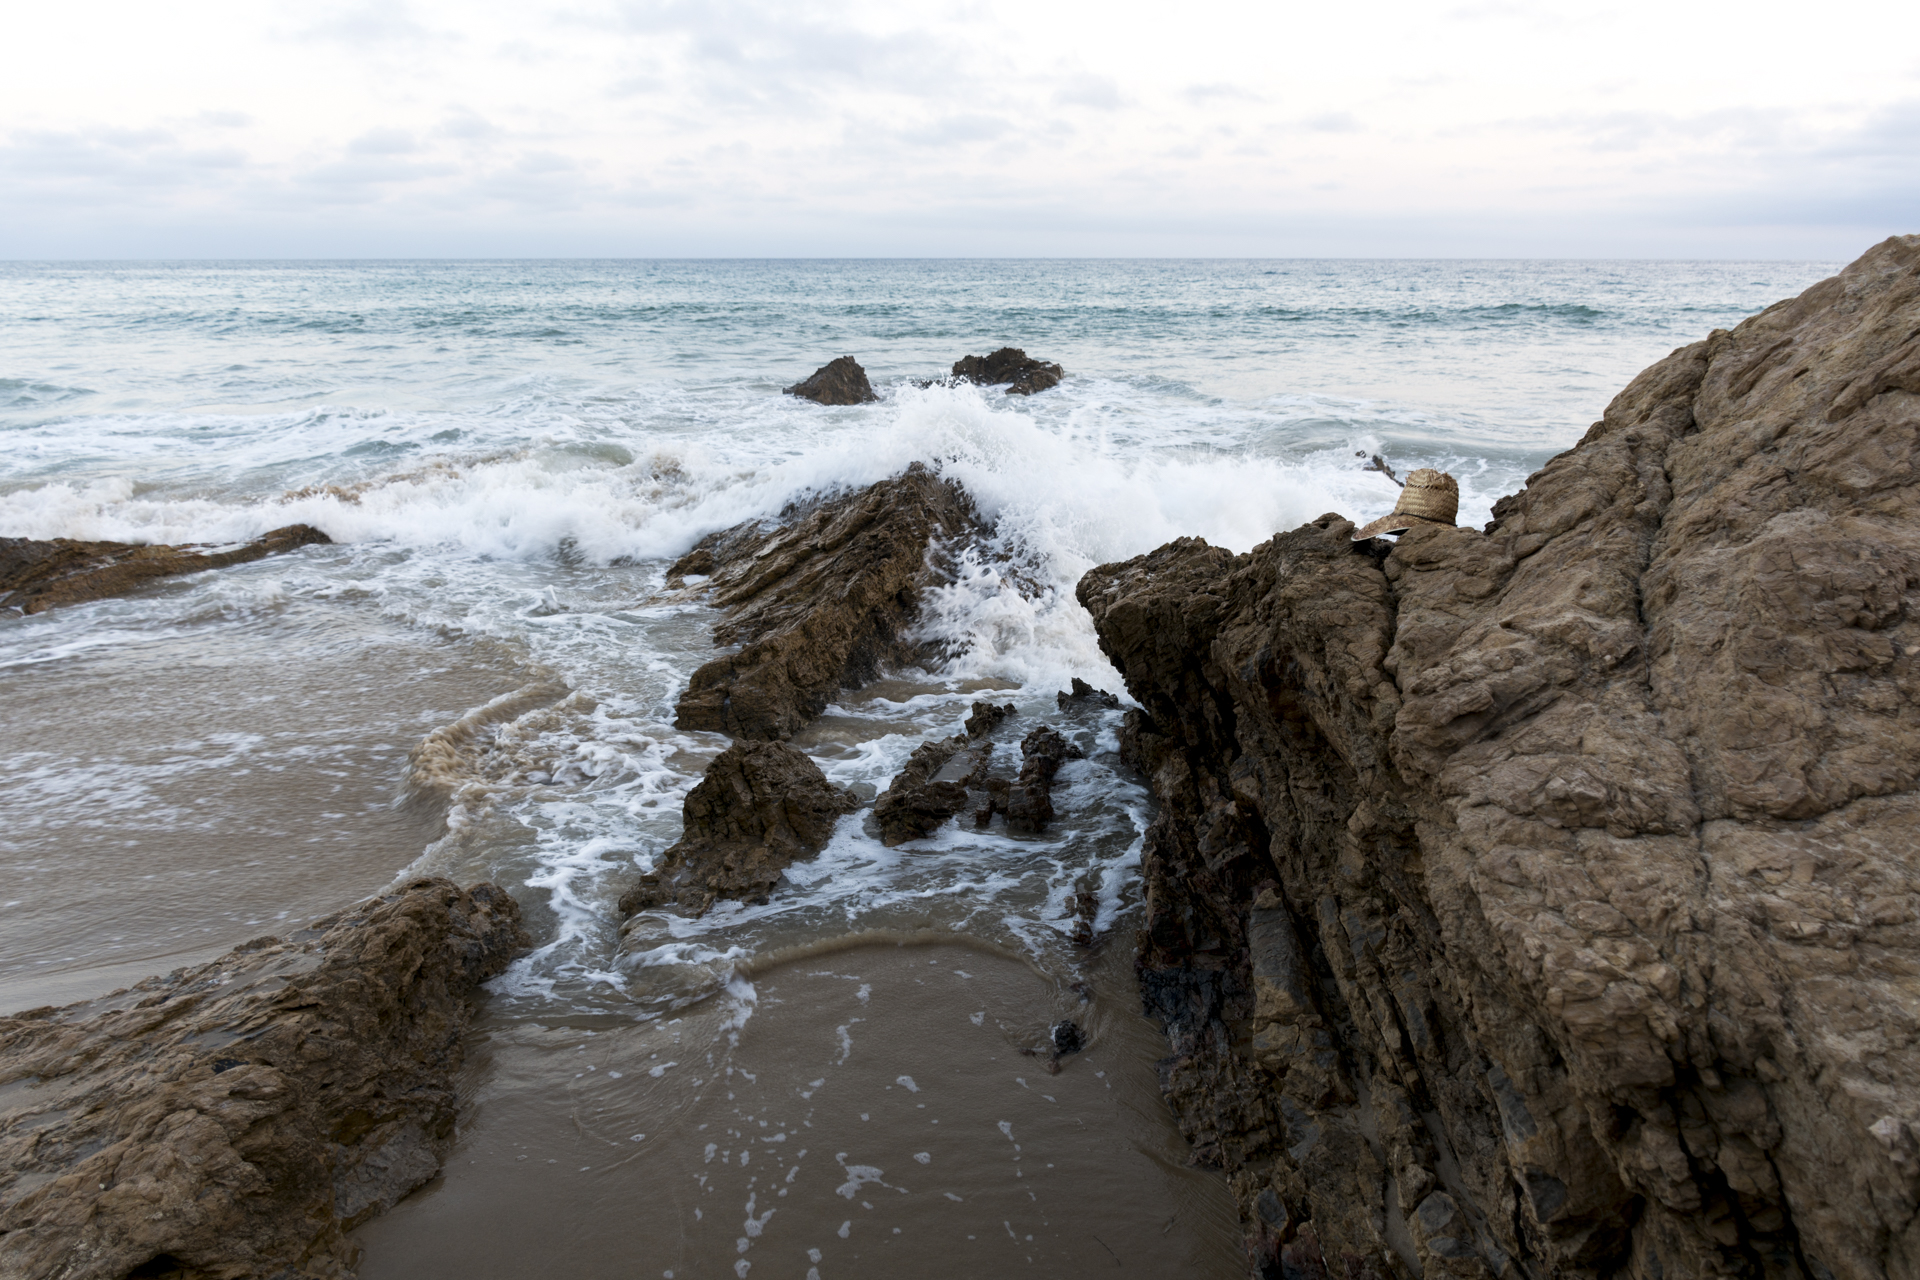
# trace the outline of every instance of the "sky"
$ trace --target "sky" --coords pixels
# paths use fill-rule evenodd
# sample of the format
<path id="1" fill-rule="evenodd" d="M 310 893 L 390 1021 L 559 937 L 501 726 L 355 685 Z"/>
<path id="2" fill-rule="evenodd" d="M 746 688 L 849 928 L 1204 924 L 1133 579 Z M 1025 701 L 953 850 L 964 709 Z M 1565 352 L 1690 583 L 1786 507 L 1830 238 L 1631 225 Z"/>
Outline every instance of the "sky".
<path id="1" fill-rule="evenodd" d="M 0 61 L 0 258 L 1019 256 L 1850 258 L 1889 234 L 1920 231 L 1920 9 L 1909 0 L 1524 2 L 1247 3 L 1024 0 L 705 0 L 305 0 L 69 0 L 13 8 Z"/>

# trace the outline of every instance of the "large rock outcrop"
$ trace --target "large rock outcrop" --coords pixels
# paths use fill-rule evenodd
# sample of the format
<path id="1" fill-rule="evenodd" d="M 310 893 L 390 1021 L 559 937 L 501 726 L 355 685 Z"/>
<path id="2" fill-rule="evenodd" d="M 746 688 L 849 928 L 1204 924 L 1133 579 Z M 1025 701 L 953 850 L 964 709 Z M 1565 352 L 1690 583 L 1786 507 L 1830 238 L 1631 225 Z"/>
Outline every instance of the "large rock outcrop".
<path id="1" fill-rule="evenodd" d="M 741 647 L 698 668 L 677 707 L 676 726 L 717 731 L 748 739 L 786 739 L 820 713 L 836 691 L 872 680 L 883 668 L 927 656 L 905 637 L 927 588 L 948 580 L 951 557 L 960 547 L 990 535 L 963 490 L 916 462 L 899 476 L 789 514 L 771 528 L 753 521 L 704 539 L 670 569 L 670 575 L 709 574 L 710 600 L 728 614 L 713 633 L 716 645 Z"/>
<path id="2" fill-rule="evenodd" d="M 119 1280 L 131 1276 L 292 1279 L 348 1276 L 354 1260 L 346 1233 L 436 1174 L 453 1140 L 457 1071 L 476 987 L 528 944 L 513 898 L 490 884 L 467 889 L 427 879 L 282 939 L 260 938 L 221 958 L 89 1003 L 0 1018 L 0 1275 L 21 1280 Z"/>
<path id="3" fill-rule="evenodd" d="M 623 896 L 618 905 L 623 916 L 651 907 L 676 904 L 698 915 L 709 909 L 718 898 L 764 899 L 794 860 L 816 855 L 831 837 L 837 818 L 859 806 L 855 796 L 832 785 L 807 755 L 782 742 L 737 743 L 716 757 L 683 803 L 683 838 L 664 852 L 657 868 Z"/>
<path id="4" fill-rule="evenodd" d="M 148 545 L 62 539 L 0 538 L 0 608 L 18 608 L 31 615 L 59 605 L 77 603 L 122 594 L 152 579 L 230 566 L 313 544 L 328 544 L 331 540 L 323 531 L 298 523 L 273 530 L 254 541 L 228 550 L 212 551 L 192 546 Z"/>
<path id="5" fill-rule="evenodd" d="M 1199 1153 L 1232 1172 L 1258 1276 L 1912 1277 L 1920 1274 L 1920 679 L 1920 237 L 1885 241 L 1838 276 L 1663 360 L 1636 378 L 1581 441 L 1498 505 L 1490 529 L 1416 528 L 1395 545 L 1349 542 L 1351 523 L 1331 515 L 1237 556 L 1190 538 L 1086 575 L 1078 591 L 1135 699 L 1124 743 L 1162 803 L 1146 841 L 1142 990 L 1174 1042 L 1163 1084 Z"/>

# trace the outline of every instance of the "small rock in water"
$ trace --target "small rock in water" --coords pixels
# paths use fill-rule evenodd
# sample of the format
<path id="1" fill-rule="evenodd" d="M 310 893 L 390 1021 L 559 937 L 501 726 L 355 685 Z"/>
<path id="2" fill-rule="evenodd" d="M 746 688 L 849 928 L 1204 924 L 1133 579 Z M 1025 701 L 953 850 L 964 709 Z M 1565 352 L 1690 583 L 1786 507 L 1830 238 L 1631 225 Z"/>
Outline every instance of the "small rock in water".
<path id="1" fill-rule="evenodd" d="M 979 739 L 989 733 L 1002 722 L 1016 713 L 1015 705 L 1011 703 L 996 706 L 992 704 L 977 701 L 972 704 L 972 713 L 964 724 L 969 738 Z"/>
<path id="2" fill-rule="evenodd" d="M 1071 682 L 1071 691 L 1063 691 L 1056 694 L 1056 703 L 1060 710 L 1065 711 L 1075 704 L 1091 704 L 1111 709 L 1118 708 L 1120 704 L 1119 697 L 1107 691 L 1092 687 L 1076 676 Z"/>
<path id="3" fill-rule="evenodd" d="M 825 405 L 836 406 L 869 403 L 878 399 L 862 366 L 850 356 L 842 356 L 831 361 L 804 380 L 784 389 L 784 393 Z"/>
<path id="4" fill-rule="evenodd" d="M 1071 1020 L 1063 1020 L 1053 1026 L 1050 1035 L 1057 1057 L 1077 1052 L 1085 1047 L 1085 1035 L 1081 1028 Z"/>
<path id="5" fill-rule="evenodd" d="M 984 357 L 967 356 L 955 362 L 951 369 L 952 379 L 982 385 L 1006 385 L 1008 395 L 1030 395 L 1057 385 L 1064 376 L 1064 369 L 1059 364 L 1030 358 L 1021 348 L 1003 347 Z"/>

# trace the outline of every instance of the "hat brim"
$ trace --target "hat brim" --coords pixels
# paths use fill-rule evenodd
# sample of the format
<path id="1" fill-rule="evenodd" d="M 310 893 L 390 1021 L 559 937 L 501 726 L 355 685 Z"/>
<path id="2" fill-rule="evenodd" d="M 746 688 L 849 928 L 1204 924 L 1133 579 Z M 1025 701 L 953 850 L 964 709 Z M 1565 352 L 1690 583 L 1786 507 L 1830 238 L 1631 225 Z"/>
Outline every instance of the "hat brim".
<path id="1" fill-rule="evenodd" d="M 1355 529 L 1351 536 L 1352 541 L 1360 541 L 1387 534 L 1401 534 L 1414 527 L 1425 525 L 1444 527 L 1457 527 L 1454 523 L 1406 513 L 1393 513 Z"/>

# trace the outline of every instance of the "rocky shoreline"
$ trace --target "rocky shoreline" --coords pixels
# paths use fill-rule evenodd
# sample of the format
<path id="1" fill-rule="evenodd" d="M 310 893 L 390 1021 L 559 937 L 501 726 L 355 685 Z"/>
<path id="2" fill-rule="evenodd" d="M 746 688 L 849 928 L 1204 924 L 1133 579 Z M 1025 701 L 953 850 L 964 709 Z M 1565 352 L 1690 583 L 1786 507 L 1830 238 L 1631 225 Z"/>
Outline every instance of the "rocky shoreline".
<path id="1" fill-rule="evenodd" d="M 424 879 L 282 938 L 258 938 L 217 959 L 81 1005 L 27 1011 L 0 1022 L 0 1276 L 112 1280 L 133 1276 L 301 1278 L 349 1276 L 355 1258 L 346 1234 L 437 1174 L 454 1138 L 457 1076 L 477 988 L 529 944 L 515 900 L 492 884 L 461 890 L 446 880 Z"/>
<path id="2" fill-rule="evenodd" d="M 1920 580 L 1920 236 L 1888 240 L 1834 279 L 1656 363 L 1619 395 L 1584 439 L 1499 503 L 1485 532 L 1425 523 L 1390 545 L 1332 513 L 1239 555 L 1190 538 L 1085 575 L 1077 593 L 1133 700 L 1120 745 L 1159 805 L 1144 843 L 1140 994 L 1170 1036 L 1161 1085 L 1199 1160 L 1229 1175 L 1257 1277 L 1876 1277 L 1920 1274 L 1920 891 L 1908 852 L 1920 823 L 1920 623 L 1909 617 Z M 528 943 L 509 895 L 424 879 L 335 918 L 94 1002 L 0 1019 L 0 1276 L 321 1276 L 351 1273 L 347 1232 L 434 1175 L 453 1140 L 453 1083 L 477 987 Z M 720 898 L 764 899 L 864 804 L 789 743 L 843 690 L 943 653 L 914 633 L 922 601 L 995 533 L 960 487 L 917 462 L 896 477 L 708 536 L 668 569 L 668 584 L 720 609 L 715 656 L 690 678 L 675 723 L 735 738 L 685 799 L 683 835 L 618 909 L 705 912 Z M 1038 834 L 1054 819 L 1053 777 L 1117 698 L 1075 680 L 1055 725 L 1008 723 L 1012 708 L 976 703 L 964 734 L 927 740 L 860 819 L 889 847 L 924 838 L 951 820 Z M 326 540 L 297 525 L 235 551 L 6 542 L 6 602 L 29 610 Z M 1063 374 L 1011 348 L 956 363 L 953 376 L 1029 395 Z M 873 398 L 863 369 L 844 356 L 789 392 L 847 405 Z"/>
<path id="3" fill-rule="evenodd" d="M 1351 522 L 1332 514 L 1238 556 L 1191 538 L 1085 576 L 1078 593 L 1135 700 L 1123 744 L 1161 804 L 1146 843 L 1141 992 L 1173 1041 L 1162 1084 L 1200 1158 L 1231 1174 L 1256 1276 L 1875 1276 L 1920 1274 L 1920 985 L 1920 902 L 1911 849 L 1920 823 L 1920 511 L 1913 468 L 1920 437 L 1920 236 L 1887 240 L 1835 278 L 1656 363 L 1619 395 L 1586 437 L 1499 504 L 1486 532 L 1427 525 L 1389 545 L 1350 541 Z"/>

